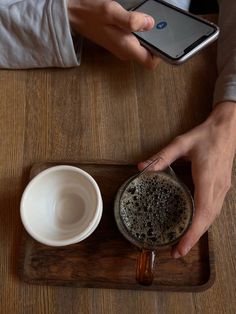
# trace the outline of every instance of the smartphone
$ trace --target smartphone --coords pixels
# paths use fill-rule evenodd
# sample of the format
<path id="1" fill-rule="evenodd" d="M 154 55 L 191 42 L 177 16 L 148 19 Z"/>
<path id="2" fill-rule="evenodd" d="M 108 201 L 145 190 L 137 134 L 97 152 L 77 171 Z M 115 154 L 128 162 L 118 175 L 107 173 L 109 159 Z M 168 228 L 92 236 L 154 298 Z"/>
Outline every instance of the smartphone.
<path id="1" fill-rule="evenodd" d="M 131 10 L 145 13 L 152 16 L 155 21 L 155 25 L 152 30 L 141 32 L 133 32 L 143 46 L 150 50 L 153 54 L 159 56 L 169 63 L 177 65 L 181 64 L 187 60 L 200 50 L 216 40 L 219 34 L 219 30 L 218 26 L 214 24 L 167 3 L 160 0 L 146 0 Z"/>

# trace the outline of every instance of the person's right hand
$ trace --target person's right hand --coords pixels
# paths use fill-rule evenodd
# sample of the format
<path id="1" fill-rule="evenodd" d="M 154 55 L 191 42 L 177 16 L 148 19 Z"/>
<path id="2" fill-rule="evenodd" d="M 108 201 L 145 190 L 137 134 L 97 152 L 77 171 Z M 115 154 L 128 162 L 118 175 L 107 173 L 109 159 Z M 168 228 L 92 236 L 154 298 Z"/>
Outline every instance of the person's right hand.
<path id="1" fill-rule="evenodd" d="M 68 0 L 68 14 L 71 27 L 76 32 L 102 46 L 120 59 L 123 60 L 134 60 L 150 69 L 154 69 L 159 62 L 159 58 L 152 55 L 148 50 L 141 46 L 139 42 L 132 32 L 149 30 L 153 27 L 155 22 L 153 18 L 143 13 L 135 12 L 130 12 L 125 9 L 115 1 L 109 0 Z"/>

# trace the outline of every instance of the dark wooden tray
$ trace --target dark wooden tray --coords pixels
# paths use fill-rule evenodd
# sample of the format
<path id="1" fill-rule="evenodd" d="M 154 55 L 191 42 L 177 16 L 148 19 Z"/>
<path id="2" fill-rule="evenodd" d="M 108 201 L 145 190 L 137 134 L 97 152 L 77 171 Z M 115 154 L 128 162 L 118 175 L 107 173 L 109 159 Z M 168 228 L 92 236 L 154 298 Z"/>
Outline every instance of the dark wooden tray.
<path id="1" fill-rule="evenodd" d="M 139 251 L 120 234 L 116 226 L 113 215 L 113 202 L 116 191 L 123 182 L 137 171 L 136 166 L 124 164 L 110 164 L 106 163 L 100 164 L 66 162 L 62 164 L 69 164 L 80 167 L 92 175 L 97 182 L 101 190 L 104 203 L 104 209 L 102 219 L 98 227 L 90 237 L 80 243 L 59 248 L 51 247 L 40 244 L 33 239 L 24 231 L 22 241 L 20 265 L 20 275 L 23 280 L 29 283 L 38 284 L 57 285 L 83 287 L 92 287 L 126 289 L 184 291 L 201 291 L 207 289 L 213 284 L 215 276 L 215 270 L 211 234 L 207 231 L 197 244 L 186 257 L 176 260 L 171 258 L 169 250 L 159 251 L 158 258 L 153 286 L 147 287 L 141 286 L 135 281 L 136 261 Z M 175 173 L 192 189 L 189 165 L 185 163 L 179 163 L 174 166 Z M 62 163 L 49 162 L 36 164 L 31 168 L 30 178 L 32 178 L 44 169 Z"/>

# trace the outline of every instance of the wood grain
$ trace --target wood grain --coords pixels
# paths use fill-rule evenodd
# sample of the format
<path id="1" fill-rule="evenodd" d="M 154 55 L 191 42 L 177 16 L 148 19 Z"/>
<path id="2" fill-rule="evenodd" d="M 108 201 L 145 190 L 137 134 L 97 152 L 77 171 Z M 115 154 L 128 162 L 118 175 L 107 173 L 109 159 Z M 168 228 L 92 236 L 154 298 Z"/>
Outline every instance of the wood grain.
<path id="1" fill-rule="evenodd" d="M 235 215 L 236 193 L 235 175 L 233 179 L 232 188 L 227 197 L 221 215 L 212 227 L 216 265 L 216 281 L 212 288 L 202 293 L 189 293 L 140 291 L 38 286 L 22 283 L 17 274 L 20 241 L 22 230 L 19 213 L 19 205 L 21 194 L 26 183 L 30 167 L 33 163 L 48 160 L 97 160 L 108 159 L 112 161 L 123 160 L 132 163 L 139 161 L 157 151 L 178 134 L 196 125 L 204 119 L 211 110 L 212 94 L 216 75 L 215 60 L 215 47 L 211 46 L 182 66 L 174 67 L 162 63 L 154 72 L 145 70 L 133 63 L 123 63 L 103 50 L 86 42 L 81 66 L 76 69 L 57 69 L 22 71 L 0 71 L 0 200 L 1 204 L 0 217 L 0 310 L 1 314 L 67 314 L 74 313 L 111 314 L 152 313 L 170 314 L 189 313 L 206 314 L 219 313 L 234 314 L 236 310 L 236 267 L 235 263 L 236 249 L 236 219 Z"/>
<path id="2" fill-rule="evenodd" d="M 42 171 L 58 164 L 68 164 L 79 167 L 92 175 L 100 187 L 103 200 L 103 216 L 97 229 L 89 238 L 77 244 L 59 248 L 49 247 L 38 243 L 25 232 L 22 241 L 22 253 L 19 262 L 19 273 L 21 278 L 28 283 L 84 287 L 148 290 L 187 291 L 202 291 L 209 288 L 213 284 L 215 277 L 215 269 L 212 242 L 212 237 L 207 232 L 185 258 L 177 260 L 171 258 L 169 248 L 158 250 L 154 281 L 151 286 L 145 287 L 138 284 L 135 279 L 136 266 L 139 250 L 129 243 L 120 233 L 115 223 L 113 207 L 115 196 L 120 186 L 129 178 L 138 173 L 137 166 L 124 164 L 116 165 L 104 161 L 98 164 L 86 163 L 69 163 L 65 161 L 61 163 L 40 163 L 33 165 L 30 174 L 30 179 Z M 178 177 L 192 190 L 191 169 L 188 163 L 175 163 L 173 167 Z"/>

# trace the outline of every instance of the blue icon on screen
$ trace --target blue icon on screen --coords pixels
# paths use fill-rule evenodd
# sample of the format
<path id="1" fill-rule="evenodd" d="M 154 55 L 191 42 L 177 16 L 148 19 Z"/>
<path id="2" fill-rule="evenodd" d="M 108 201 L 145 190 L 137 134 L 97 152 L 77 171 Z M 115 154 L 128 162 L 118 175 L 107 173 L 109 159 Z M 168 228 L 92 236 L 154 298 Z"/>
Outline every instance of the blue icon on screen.
<path id="1" fill-rule="evenodd" d="M 163 29 L 167 26 L 167 22 L 163 21 L 159 22 L 156 26 L 157 29 Z"/>

